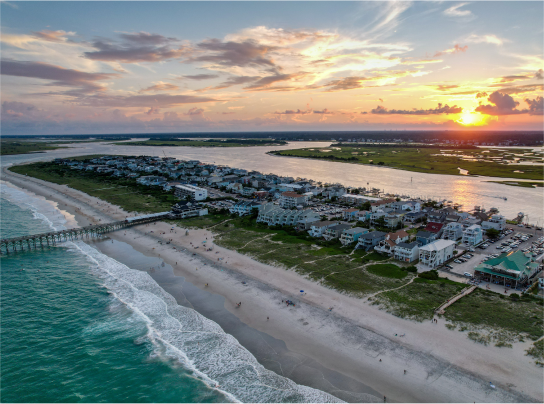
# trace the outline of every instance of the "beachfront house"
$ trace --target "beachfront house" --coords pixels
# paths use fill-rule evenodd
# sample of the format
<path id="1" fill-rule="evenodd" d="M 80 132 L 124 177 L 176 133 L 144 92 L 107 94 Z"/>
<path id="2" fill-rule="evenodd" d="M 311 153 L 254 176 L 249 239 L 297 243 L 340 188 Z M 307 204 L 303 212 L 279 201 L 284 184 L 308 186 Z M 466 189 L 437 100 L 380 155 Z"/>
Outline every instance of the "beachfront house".
<path id="1" fill-rule="evenodd" d="M 310 229 L 307 233 L 312 237 L 321 238 L 324 234 L 327 229 L 337 224 L 339 222 L 331 221 L 319 221 L 321 222 L 316 222 L 311 224 Z"/>
<path id="2" fill-rule="evenodd" d="M 415 261 L 419 258 L 419 247 L 417 242 L 413 242 L 409 243 L 405 242 L 399 242 L 395 247 L 394 251 L 394 255 L 393 255 L 395 259 L 400 261 L 409 263 Z"/>
<path id="3" fill-rule="evenodd" d="M 259 208 L 259 213 L 256 222 L 265 223 L 270 226 L 280 225 L 295 226 L 300 229 L 305 230 L 309 228 L 311 224 L 320 220 L 320 216 L 311 209 L 297 210 L 284 209 L 272 203 L 264 203 Z"/>
<path id="4" fill-rule="evenodd" d="M 239 216 L 243 216 L 251 214 L 254 211 L 258 210 L 260 206 L 260 204 L 256 202 L 252 201 L 240 201 L 242 202 L 238 202 L 231 206 L 229 208 L 230 213 L 236 214 Z"/>
<path id="5" fill-rule="evenodd" d="M 409 212 L 404 215 L 403 220 L 406 223 L 413 223 L 420 222 L 424 220 L 426 216 L 424 212 Z"/>
<path id="6" fill-rule="evenodd" d="M 280 201 L 280 206 L 287 209 L 292 208 L 299 206 L 304 206 L 307 204 L 308 196 L 295 193 L 297 192 L 286 191 L 281 194 Z"/>
<path id="7" fill-rule="evenodd" d="M 364 234 L 360 236 L 357 243 L 356 248 L 361 249 L 369 250 L 373 248 L 381 241 L 385 239 L 386 233 L 379 231 L 375 231 Z"/>
<path id="8" fill-rule="evenodd" d="M 244 187 L 242 190 L 241 195 L 247 197 L 249 197 L 253 195 L 256 190 L 254 189 L 256 188 L 248 187 Z"/>
<path id="9" fill-rule="evenodd" d="M 369 230 L 365 228 L 357 227 L 354 228 L 343 230 L 341 237 L 340 235 L 340 240 L 341 244 L 345 246 L 353 243 L 357 241 L 362 234 L 365 234 L 369 232 Z"/>
<path id="10" fill-rule="evenodd" d="M 328 241 L 338 238 L 342 235 L 343 231 L 347 230 L 351 228 L 351 225 L 347 224 L 338 224 L 328 228 L 323 234 L 323 238 Z"/>
<path id="11" fill-rule="evenodd" d="M 448 240 L 456 241 L 462 238 L 463 234 L 463 226 L 461 223 L 455 222 L 450 222 L 444 226 L 442 236 L 443 239 Z"/>
<path id="12" fill-rule="evenodd" d="M 480 244 L 483 240 L 483 234 L 482 229 L 480 225 L 472 225 L 465 229 L 463 233 L 462 240 L 463 244 L 470 246 L 474 246 Z"/>
<path id="13" fill-rule="evenodd" d="M 168 180 L 164 177 L 160 176 L 143 176 L 137 179 L 137 183 L 148 186 L 160 186 L 164 185 L 167 181 Z"/>
<path id="14" fill-rule="evenodd" d="M 443 227 L 444 227 L 444 223 L 432 222 L 428 222 L 424 230 L 436 234 L 436 238 L 438 239 L 441 236 Z"/>
<path id="15" fill-rule="evenodd" d="M 172 206 L 171 210 L 171 214 L 172 218 L 186 218 L 190 217 L 203 216 L 208 214 L 208 209 L 204 206 L 200 205 L 202 204 L 186 201 L 181 201 Z"/>
<path id="16" fill-rule="evenodd" d="M 490 259 L 475 267 L 474 272 L 475 277 L 486 282 L 491 282 L 508 287 L 516 288 L 517 286 L 526 284 L 530 277 L 537 271 L 539 267 L 538 263 L 534 262 L 530 256 L 526 255 L 521 251 L 508 254 L 505 253 L 496 258 Z"/>
<path id="17" fill-rule="evenodd" d="M 454 241 L 448 240 L 438 239 L 429 244 L 423 246 L 419 248 L 419 257 L 420 263 L 426 266 L 431 268 L 435 268 L 441 265 L 453 257 L 454 248 L 456 244 Z"/>
<path id="18" fill-rule="evenodd" d="M 393 202 L 390 206 L 398 210 L 402 210 L 409 211 L 418 212 L 421 210 L 421 206 L 419 202 L 414 200 L 411 200 L 407 201 L 403 201 Z"/>

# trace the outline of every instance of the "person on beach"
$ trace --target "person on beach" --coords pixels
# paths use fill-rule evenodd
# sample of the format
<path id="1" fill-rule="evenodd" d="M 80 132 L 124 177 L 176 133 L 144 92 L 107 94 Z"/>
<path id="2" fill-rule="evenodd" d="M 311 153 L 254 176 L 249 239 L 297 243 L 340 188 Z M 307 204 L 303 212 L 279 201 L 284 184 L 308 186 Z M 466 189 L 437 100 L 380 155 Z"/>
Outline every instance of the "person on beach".
<path id="1" fill-rule="evenodd" d="M 267 321 L 269 321 L 269 317 L 267 317 Z"/>
<path id="2" fill-rule="evenodd" d="M 406 374 L 406 370 L 404 370 L 404 374 Z"/>

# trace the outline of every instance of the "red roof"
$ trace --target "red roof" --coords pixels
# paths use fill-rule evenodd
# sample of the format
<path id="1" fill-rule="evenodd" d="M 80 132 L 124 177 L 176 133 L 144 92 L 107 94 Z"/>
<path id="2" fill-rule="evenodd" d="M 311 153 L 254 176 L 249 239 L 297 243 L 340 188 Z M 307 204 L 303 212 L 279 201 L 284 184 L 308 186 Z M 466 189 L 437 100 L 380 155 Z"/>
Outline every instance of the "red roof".
<path id="1" fill-rule="evenodd" d="M 442 228 L 445 225 L 441 223 L 431 222 L 429 222 L 426 227 L 425 230 L 426 231 L 434 233 L 438 233 Z"/>

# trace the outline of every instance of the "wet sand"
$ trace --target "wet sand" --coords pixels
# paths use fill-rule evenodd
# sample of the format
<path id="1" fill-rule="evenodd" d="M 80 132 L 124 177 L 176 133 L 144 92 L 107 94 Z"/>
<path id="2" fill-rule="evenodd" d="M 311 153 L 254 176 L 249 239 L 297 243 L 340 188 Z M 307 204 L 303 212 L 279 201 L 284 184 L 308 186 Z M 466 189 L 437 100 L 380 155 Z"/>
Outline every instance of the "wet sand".
<path id="1" fill-rule="evenodd" d="M 267 367 L 300 383 L 320 388 L 348 401 L 370 401 L 377 396 L 382 400 L 385 394 L 388 401 L 415 402 L 509 402 L 542 401 L 542 373 L 523 352 L 528 344 L 516 344 L 512 350 L 478 345 L 467 339 L 463 333 L 446 329 L 443 324 L 435 325 L 430 322 L 416 323 L 394 317 L 361 300 L 324 288 L 293 272 L 256 262 L 246 256 L 215 246 L 214 251 L 208 252 L 191 247 L 213 237 L 211 231 L 191 230 L 186 237 L 184 229 L 175 227 L 175 232 L 170 233 L 171 226 L 166 223 L 139 226 L 109 234 L 113 238 L 128 243 L 148 257 L 160 257 L 173 268 L 173 273 L 192 285 L 183 287 L 174 282 L 165 282 L 161 285 L 177 298 L 181 290 L 185 299 L 207 316 L 217 315 L 218 323 L 237 338 Z M 121 219 L 125 213 L 104 202 L 69 188 L 11 174 L 3 178 L 60 203 L 60 208 L 83 217 L 81 223 Z M 191 295 L 191 287 L 213 295 L 208 302 L 196 293 Z M 296 307 L 281 305 L 282 298 L 296 301 Z M 291 359 L 291 367 L 273 363 L 279 356 L 287 364 Z M 158 244 L 161 239 L 174 239 L 170 245 Z M 263 339 L 276 352 L 273 356 L 265 343 L 255 343 Z M 313 385 L 320 377 L 325 387 Z M 299 289 L 307 290 L 307 295 L 300 296 Z M 348 390 L 365 396 L 350 395 Z M 244 302 L 239 309 L 235 304 L 240 301 Z M 393 335 L 406 333 L 402 339 Z M 216 257 L 224 258 L 219 266 Z M 498 388 L 490 389 L 489 381 Z M 326 309 L 334 305 L 333 313 Z M 317 371 L 327 375 L 324 379 Z"/>

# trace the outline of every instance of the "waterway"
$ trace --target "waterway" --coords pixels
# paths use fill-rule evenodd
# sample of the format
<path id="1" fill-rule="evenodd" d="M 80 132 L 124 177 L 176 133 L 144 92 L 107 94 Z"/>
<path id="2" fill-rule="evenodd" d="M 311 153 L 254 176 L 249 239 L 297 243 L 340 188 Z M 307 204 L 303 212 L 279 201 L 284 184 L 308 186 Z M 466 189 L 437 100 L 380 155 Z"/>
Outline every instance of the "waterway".
<path id="1" fill-rule="evenodd" d="M 486 209 L 494 207 L 509 219 L 513 219 L 520 212 L 524 212 L 530 223 L 542 225 L 544 221 L 544 201 L 543 188 L 525 188 L 493 183 L 488 181 L 504 181 L 510 179 L 478 176 L 463 176 L 432 174 L 412 172 L 383 167 L 277 156 L 265 154 L 269 151 L 307 147 L 329 147 L 331 142 L 291 142 L 284 146 L 211 148 L 128 146 L 97 143 L 69 144 L 68 148 L 33 154 L 9 156 L 2 156 L 2 166 L 32 161 L 47 160 L 60 157 L 95 154 L 148 155 L 175 157 L 182 159 L 194 159 L 206 162 L 285 176 L 308 178 L 325 183 L 338 183 L 348 186 L 352 186 L 377 188 L 387 193 L 452 201 L 463 205 L 462 210 L 472 210 L 476 205 Z"/>

